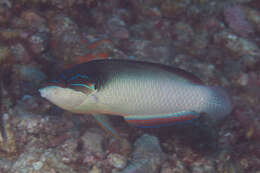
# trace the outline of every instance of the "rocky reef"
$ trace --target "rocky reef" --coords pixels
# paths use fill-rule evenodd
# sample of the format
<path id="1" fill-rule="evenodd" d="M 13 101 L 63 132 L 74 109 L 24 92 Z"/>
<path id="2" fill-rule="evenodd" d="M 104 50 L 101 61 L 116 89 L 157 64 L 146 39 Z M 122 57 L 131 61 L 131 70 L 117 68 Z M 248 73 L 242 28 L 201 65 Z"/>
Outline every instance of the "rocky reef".
<path id="1" fill-rule="evenodd" d="M 259 90 L 260 84 L 260 5 L 259 0 L 165 0 L 123 0 L 23 0 L 19 1 L 11 0 L 0 0 L 0 140 L 0 173 L 56 173 L 60 172 L 75 173 L 201 173 L 260 173 L 260 94 Z M 213 125 L 209 123 L 202 124 L 181 125 L 158 129 L 138 129 L 130 126 L 120 119 L 112 118 L 113 122 L 123 138 L 119 140 L 115 139 L 103 131 L 97 124 L 91 116 L 77 115 L 61 110 L 40 97 L 38 89 L 48 78 L 73 65 L 97 59 L 112 59 L 132 59 L 160 63 L 181 68 L 198 76 L 208 85 L 225 87 L 229 92 L 234 108 L 232 113 L 222 122 Z"/>

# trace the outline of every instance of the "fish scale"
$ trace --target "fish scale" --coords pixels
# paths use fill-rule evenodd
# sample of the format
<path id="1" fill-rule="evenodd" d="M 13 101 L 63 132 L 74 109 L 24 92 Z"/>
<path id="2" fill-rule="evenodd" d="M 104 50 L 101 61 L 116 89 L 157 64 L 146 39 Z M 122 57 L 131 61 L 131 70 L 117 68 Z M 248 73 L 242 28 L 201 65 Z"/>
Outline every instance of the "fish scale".
<path id="1" fill-rule="evenodd" d="M 204 99 L 206 102 L 208 96 L 204 93 L 208 90 L 205 87 L 197 85 L 191 85 L 184 82 L 175 83 L 177 81 L 165 79 L 149 80 L 149 75 L 142 78 L 131 79 L 127 79 L 123 77 L 118 76 L 115 80 L 110 81 L 109 87 L 102 90 L 96 94 L 102 104 L 109 105 L 110 107 L 117 110 L 120 114 L 125 115 L 133 114 L 138 115 L 148 115 L 161 113 L 162 114 L 166 114 L 173 113 L 189 109 L 194 110 L 201 112 L 205 108 L 205 104 Z M 111 112 L 113 112 L 112 108 Z"/>

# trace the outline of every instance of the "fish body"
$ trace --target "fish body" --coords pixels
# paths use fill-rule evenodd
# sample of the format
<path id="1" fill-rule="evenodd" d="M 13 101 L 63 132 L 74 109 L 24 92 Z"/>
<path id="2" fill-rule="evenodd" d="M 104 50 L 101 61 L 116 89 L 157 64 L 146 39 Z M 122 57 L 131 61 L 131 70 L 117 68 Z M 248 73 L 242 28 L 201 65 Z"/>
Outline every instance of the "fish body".
<path id="1" fill-rule="evenodd" d="M 70 69 L 65 71 L 49 85 L 39 90 L 41 95 L 58 106 L 64 109 L 75 113 L 88 114 L 107 114 L 123 116 L 129 123 L 139 126 L 146 127 L 151 127 L 155 125 L 166 124 L 170 124 L 175 122 L 191 120 L 199 117 L 201 113 L 205 113 L 212 118 L 217 120 L 223 118 L 231 112 L 232 108 L 230 100 L 226 92 L 219 88 L 206 86 L 196 77 L 190 73 L 180 69 L 159 64 L 128 60 L 96 60 L 86 63 L 77 65 Z"/>

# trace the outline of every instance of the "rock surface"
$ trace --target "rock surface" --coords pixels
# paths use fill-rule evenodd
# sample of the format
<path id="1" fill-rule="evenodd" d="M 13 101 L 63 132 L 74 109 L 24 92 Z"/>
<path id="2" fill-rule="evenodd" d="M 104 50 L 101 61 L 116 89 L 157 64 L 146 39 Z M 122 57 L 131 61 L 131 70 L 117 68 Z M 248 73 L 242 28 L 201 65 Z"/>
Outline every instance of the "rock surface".
<path id="1" fill-rule="evenodd" d="M 255 173 L 260 171 L 260 118 L 259 114 L 260 110 L 260 71 L 259 67 L 260 61 L 260 10 L 259 0 L 151 0 L 147 1 L 139 0 L 132 1 L 112 0 L 107 1 L 101 0 L 0 0 L 0 137 L 0 173 L 17 173 L 30 172 L 39 173 L 48 172 L 107 173 L 154 172 L 168 173 L 209 172 L 215 173 L 224 172 Z M 106 134 L 96 123 L 90 115 L 79 116 L 60 109 L 41 98 L 38 92 L 39 87 L 51 77 L 63 70 L 77 64 L 86 62 L 96 59 L 112 59 L 139 60 L 160 63 L 180 68 L 190 72 L 199 77 L 208 85 L 226 87 L 231 98 L 234 109 L 231 115 L 217 125 L 196 126 L 196 125 L 155 129 L 137 129 L 129 126 L 119 118 L 111 118 L 123 139 L 117 140 Z"/>

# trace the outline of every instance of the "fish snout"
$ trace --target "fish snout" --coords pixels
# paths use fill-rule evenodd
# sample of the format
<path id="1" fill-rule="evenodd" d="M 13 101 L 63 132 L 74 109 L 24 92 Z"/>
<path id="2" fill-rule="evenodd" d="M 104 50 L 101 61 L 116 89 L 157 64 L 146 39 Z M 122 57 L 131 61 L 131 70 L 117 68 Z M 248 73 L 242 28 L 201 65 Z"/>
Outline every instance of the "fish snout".
<path id="1" fill-rule="evenodd" d="M 50 93 L 49 94 L 48 89 L 44 88 L 40 88 L 38 91 L 40 92 L 41 97 L 45 98 L 49 98 L 48 97 Z"/>

